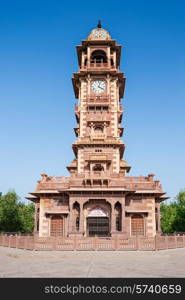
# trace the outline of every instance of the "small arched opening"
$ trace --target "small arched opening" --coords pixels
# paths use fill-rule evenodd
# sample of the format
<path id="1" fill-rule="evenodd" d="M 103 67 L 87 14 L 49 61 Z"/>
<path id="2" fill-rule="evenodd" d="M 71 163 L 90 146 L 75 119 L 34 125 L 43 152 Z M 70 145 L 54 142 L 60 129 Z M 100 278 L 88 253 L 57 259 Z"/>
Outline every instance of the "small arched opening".
<path id="1" fill-rule="evenodd" d="M 94 132 L 98 134 L 101 133 L 103 133 L 103 127 L 101 126 L 97 126 L 94 128 Z"/>
<path id="2" fill-rule="evenodd" d="M 104 171 L 104 167 L 100 164 L 95 164 L 94 168 L 93 166 L 93 171 Z"/>
<path id="3" fill-rule="evenodd" d="M 73 214 L 74 218 L 73 229 L 75 231 L 79 231 L 80 215 L 80 206 L 78 202 L 75 202 L 73 205 Z"/>
<path id="4" fill-rule="evenodd" d="M 115 209 L 116 221 L 116 231 L 121 231 L 121 205 L 118 201 L 115 205 Z"/>
<path id="5" fill-rule="evenodd" d="M 104 63 L 107 63 L 107 58 L 106 53 L 102 50 L 96 50 L 92 52 L 91 57 L 91 63 L 102 63 L 100 62 Z"/>

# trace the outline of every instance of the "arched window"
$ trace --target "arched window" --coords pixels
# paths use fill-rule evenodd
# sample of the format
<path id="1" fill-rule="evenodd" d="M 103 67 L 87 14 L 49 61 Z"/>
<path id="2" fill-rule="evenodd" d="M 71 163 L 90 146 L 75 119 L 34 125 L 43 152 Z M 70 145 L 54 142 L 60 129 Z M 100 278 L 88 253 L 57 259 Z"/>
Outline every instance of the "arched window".
<path id="1" fill-rule="evenodd" d="M 94 62 L 99 63 L 101 62 L 106 63 L 107 61 L 106 53 L 102 50 L 95 50 L 91 55 L 91 62 L 94 63 Z"/>
<path id="2" fill-rule="evenodd" d="M 116 203 L 114 209 L 115 207 L 116 219 L 116 231 L 121 231 L 121 204 L 118 202 Z"/>
<path id="3" fill-rule="evenodd" d="M 76 201 L 73 205 L 73 213 L 72 211 L 73 215 L 73 222 L 72 227 L 74 231 L 79 231 L 79 223 L 80 217 L 79 219 L 80 213 L 80 206 L 78 202 Z"/>

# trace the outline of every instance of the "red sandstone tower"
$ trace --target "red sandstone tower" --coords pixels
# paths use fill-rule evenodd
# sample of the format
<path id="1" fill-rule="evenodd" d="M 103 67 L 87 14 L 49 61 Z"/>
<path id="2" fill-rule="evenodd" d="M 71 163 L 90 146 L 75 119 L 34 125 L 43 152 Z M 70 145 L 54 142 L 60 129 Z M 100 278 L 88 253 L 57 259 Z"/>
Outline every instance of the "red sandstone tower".
<path id="1" fill-rule="evenodd" d="M 123 157 L 126 144 L 120 139 L 124 131 L 120 124 L 122 120 L 123 108 L 120 102 L 124 95 L 125 83 L 124 73 L 120 72 L 119 68 L 120 62 L 121 48 L 105 29 L 104 30 L 99 22 L 97 28 L 93 30 L 77 49 L 79 69 L 72 79 L 74 90 L 78 103 L 75 107 L 75 113 L 77 125 L 74 130 L 77 138 L 72 146 L 75 158 L 67 168 L 70 173 L 69 177 L 56 177 L 42 174 L 42 179 L 39 181 L 35 192 L 31 193 L 34 197 L 27 197 L 36 203 L 35 230 L 41 237 L 54 236 L 110 236 L 119 235 L 123 237 L 134 236 L 153 236 L 160 231 L 160 202 L 166 199 L 159 181 L 154 180 L 153 175 L 134 177 L 126 176 L 130 169 Z"/>

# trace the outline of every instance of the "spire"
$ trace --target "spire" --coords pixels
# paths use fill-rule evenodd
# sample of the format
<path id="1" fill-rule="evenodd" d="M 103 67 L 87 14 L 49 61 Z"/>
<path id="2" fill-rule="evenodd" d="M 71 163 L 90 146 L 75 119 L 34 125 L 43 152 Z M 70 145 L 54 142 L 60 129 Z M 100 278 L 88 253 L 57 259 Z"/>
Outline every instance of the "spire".
<path id="1" fill-rule="evenodd" d="M 99 20 L 97 26 L 97 28 L 102 28 L 101 20 Z"/>

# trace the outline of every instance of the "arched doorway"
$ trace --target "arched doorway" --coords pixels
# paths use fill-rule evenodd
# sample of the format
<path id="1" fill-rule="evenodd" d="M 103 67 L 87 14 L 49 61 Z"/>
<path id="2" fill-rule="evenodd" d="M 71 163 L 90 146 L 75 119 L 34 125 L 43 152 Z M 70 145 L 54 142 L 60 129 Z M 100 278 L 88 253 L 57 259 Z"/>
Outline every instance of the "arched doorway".
<path id="1" fill-rule="evenodd" d="M 61 216 L 57 215 L 53 215 L 52 217 L 51 215 L 50 230 L 50 236 L 63 236 L 64 227 L 63 224 L 63 218 Z"/>
<path id="2" fill-rule="evenodd" d="M 109 218 L 107 213 L 104 209 L 99 206 L 95 206 L 97 207 L 93 207 L 89 212 L 87 218 L 87 235 L 91 237 L 94 236 L 98 236 L 102 237 L 106 236 L 110 236 L 110 231 Z"/>
<path id="3" fill-rule="evenodd" d="M 131 221 L 131 235 L 134 236 L 144 236 L 145 234 L 144 222 L 144 218 L 143 215 L 139 214 L 134 214 L 133 216 L 132 214 Z"/>

